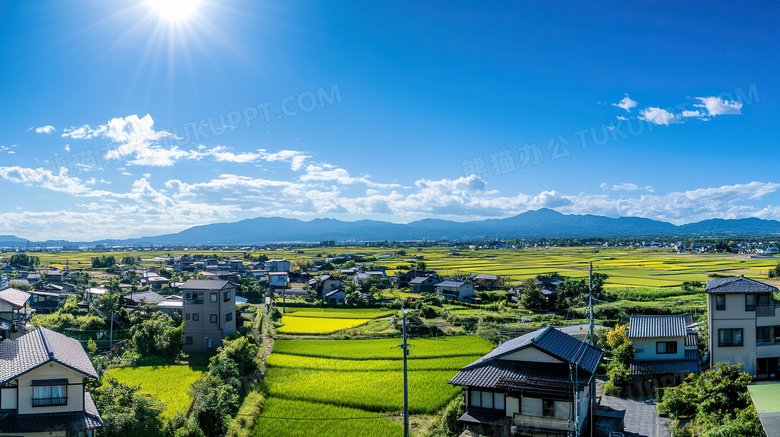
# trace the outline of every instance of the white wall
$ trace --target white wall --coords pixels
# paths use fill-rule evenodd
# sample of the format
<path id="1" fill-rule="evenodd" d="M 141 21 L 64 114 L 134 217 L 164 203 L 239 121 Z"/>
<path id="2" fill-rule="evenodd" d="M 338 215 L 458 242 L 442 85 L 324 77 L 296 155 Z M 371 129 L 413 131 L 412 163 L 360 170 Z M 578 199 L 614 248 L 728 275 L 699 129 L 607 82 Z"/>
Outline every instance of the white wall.
<path id="1" fill-rule="evenodd" d="M 557 363 L 561 363 L 562 361 L 543 352 L 533 347 L 528 347 L 524 349 L 505 356 L 500 358 L 501 360 L 534 362 Z"/>
<path id="2" fill-rule="evenodd" d="M 18 414 L 37 414 L 52 413 L 74 411 L 81 411 L 84 409 L 83 400 L 84 396 L 82 383 L 84 376 L 55 363 L 49 363 L 24 375 L 18 379 L 19 399 Z M 80 384 L 67 386 L 67 405 L 57 406 L 33 407 L 32 404 L 33 393 L 32 380 L 45 380 L 48 379 L 67 379 L 70 384 Z"/>

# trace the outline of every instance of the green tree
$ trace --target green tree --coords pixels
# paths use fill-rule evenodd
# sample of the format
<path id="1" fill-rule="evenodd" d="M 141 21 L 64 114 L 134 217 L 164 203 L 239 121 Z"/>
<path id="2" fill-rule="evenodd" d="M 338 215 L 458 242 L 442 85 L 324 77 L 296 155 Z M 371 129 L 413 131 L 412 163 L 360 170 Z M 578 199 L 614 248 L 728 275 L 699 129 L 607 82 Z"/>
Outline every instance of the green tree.
<path id="1" fill-rule="evenodd" d="M 131 343 L 135 350 L 142 355 L 155 355 L 173 358 L 177 356 L 181 351 L 181 347 L 183 338 L 183 326 L 176 326 L 172 318 L 160 312 L 156 312 L 151 318 L 133 326 L 131 329 Z"/>
<path id="2" fill-rule="evenodd" d="M 107 425 L 98 431 L 98 436 L 107 437 L 148 437 L 159 436 L 163 425 L 160 414 L 165 408 L 161 403 L 153 398 L 135 394 L 142 387 L 138 386 L 131 387 L 120 383 L 114 378 L 109 378 L 107 385 L 101 388 L 95 389 L 92 393 L 99 411 Z"/>
<path id="3" fill-rule="evenodd" d="M 540 308 L 545 305 L 545 300 L 541 292 L 534 282 L 530 279 L 526 279 L 522 284 L 522 299 L 521 301 L 524 307 L 529 308 Z"/>
<path id="4" fill-rule="evenodd" d="M 236 412 L 240 404 L 238 392 L 234 385 L 226 383 L 221 379 L 209 373 L 191 385 L 190 393 L 193 398 L 192 415 L 196 420 L 199 427 L 203 432 L 205 436 L 212 437 L 224 436 L 228 430 L 231 418 Z"/>

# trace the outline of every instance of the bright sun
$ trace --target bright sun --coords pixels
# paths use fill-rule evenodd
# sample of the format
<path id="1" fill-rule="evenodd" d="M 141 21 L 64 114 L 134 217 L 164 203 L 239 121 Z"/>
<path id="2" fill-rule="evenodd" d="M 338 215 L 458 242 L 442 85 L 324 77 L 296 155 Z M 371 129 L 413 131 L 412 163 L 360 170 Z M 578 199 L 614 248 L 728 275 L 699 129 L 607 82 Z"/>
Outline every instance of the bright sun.
<path id="1" fill-rule="evenodd" d="M 190 17 L 197 12 L 198 6 L 201 0 L 146 0 L 147 4 L 151 7 L 154 12 L 160 16 L 164 20 L 171 22 L 181 22 L 185 21 Z"/>

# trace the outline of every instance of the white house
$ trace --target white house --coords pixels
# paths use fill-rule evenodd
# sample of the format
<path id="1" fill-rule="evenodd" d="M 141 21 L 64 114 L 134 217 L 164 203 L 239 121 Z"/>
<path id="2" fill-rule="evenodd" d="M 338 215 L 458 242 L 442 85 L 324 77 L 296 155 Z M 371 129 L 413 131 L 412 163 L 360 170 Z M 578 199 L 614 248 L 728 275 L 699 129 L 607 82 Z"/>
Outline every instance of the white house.
<path id="1" fill-rule="evenodd" d="M 759 379 L 774 379 L 780 377 L 780 312 L 773 296 L 779 291 L 776 287 L 742 276 L 707 280 L 706 286 L 709 334 L 710 364 L 713 365 L 718 362 L 737 363 L 744 363 L 744 370 L 754 375 Z"/>
<path id="2" fill-rule="evenodd" d="M 269 286 L 273 288 L 280 288 L 287 287 L 288 279 L 288 273 L 283 271 L 279 272 L 275 271 L 268 272 L 269 278 Z"/>
<path id="3" fill-rule="evenodd" d="M 14 340 L 8 339 L 0 343 L 0 436 L 94 436 L 94 431 L 105 425 L 85 385 L 86 379 L 99 379 L 96 372 L 79 341 L 44 328 L 38 328 Z"/>
<path id="4" fill-rule="evenodd" d="M 289 272 L 291 269 L 291 262 L 285 259 L 271 259 L 265 262 L 266 269 L 270 272 Z"/>
<path id="5" fill-rule="evenodd" d="M 434 288 L 438 294 L 448 299 L 454 299 L 460 301 L 464 301 L 468 298 L 474 296 L 474 288 L 472 284 L 463 281 L 451 280 L 447 280 L 435 284 Z"/>

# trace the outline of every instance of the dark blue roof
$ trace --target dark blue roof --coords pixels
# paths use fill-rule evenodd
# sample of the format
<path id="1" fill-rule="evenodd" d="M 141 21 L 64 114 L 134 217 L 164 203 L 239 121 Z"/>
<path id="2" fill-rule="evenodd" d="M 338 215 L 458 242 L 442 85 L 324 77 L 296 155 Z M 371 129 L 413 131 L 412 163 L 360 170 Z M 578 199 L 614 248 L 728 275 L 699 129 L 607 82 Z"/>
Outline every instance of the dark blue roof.
<path id="1" fill-rule="evenodd" d="M 628 332 L 628 338 L 646 338 L 669 337 L 686 337 L 687 329 L 686 330 L 688 316 L 684 315 L 632 315 L 630 321 Z"/>
<path id="2" fill-rule="evenodd" d="M 708 280 L 705 289 L 706 293 L 743 294 L 764 293 L 779 292 L 778 288 L 743 276 L 722 278 Z"/>

